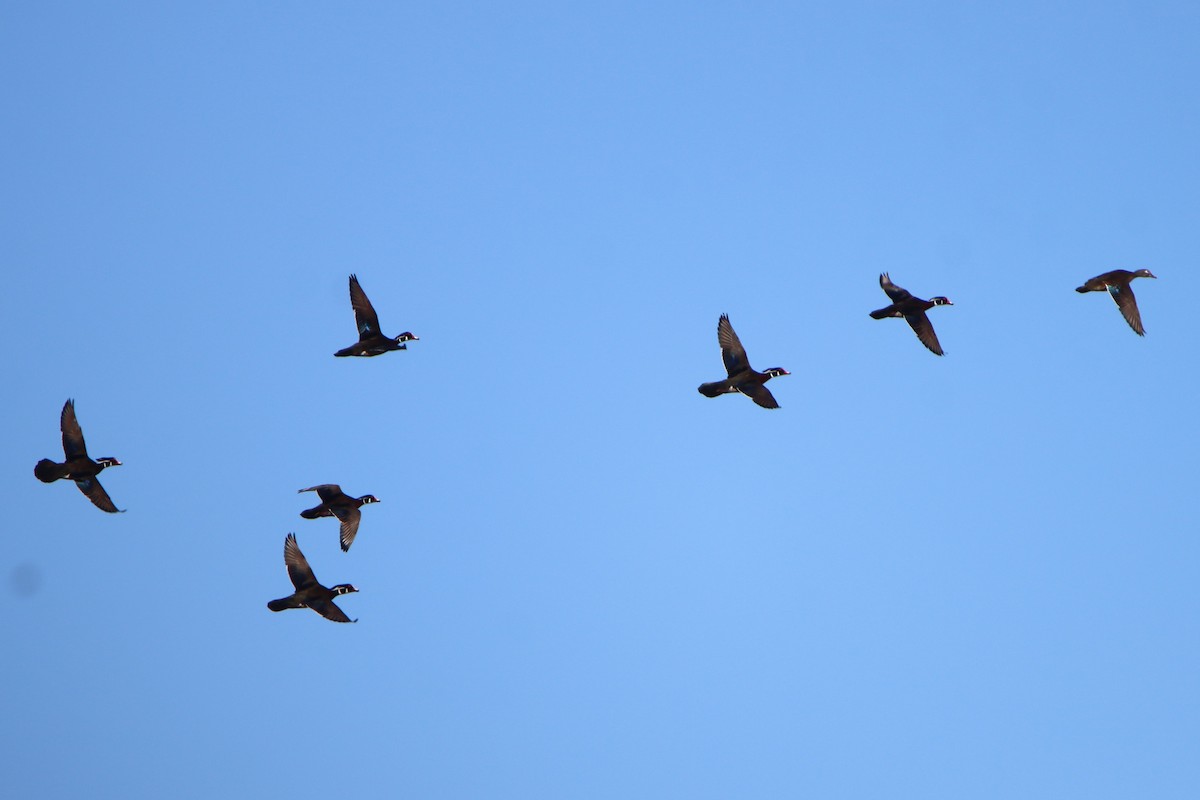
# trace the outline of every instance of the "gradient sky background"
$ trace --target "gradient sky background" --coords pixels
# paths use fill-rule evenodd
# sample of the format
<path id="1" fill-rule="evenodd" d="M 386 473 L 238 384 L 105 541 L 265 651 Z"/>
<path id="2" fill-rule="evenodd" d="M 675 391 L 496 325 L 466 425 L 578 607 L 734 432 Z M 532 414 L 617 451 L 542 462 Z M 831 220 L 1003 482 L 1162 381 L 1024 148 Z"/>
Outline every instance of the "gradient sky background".
<path id="1" fill-rule="evenodd" d="M 3 84 L 4 450 L 0 771 L 10 797 L 776 798 L 988 797 L 1195 798 L 1200 792 L 1200 584 L 1197 580 L 1195 310 L 1200 223 L 1199 8 L 1193 3 L 826 4 L 566 3 L 6 4 L 0 14 Z M 69 484 L 40 485 L 31 473 L 39 457 L 61 457 L 57 419 L 72 396 L 91 452 L 124 461 L 102 480 L 124 515 L 103 515 Z M 714 330 L 728 311 L 754 365 L 793 371 L 770 385 L 783 410 L 766 412 L 742 397 L 702 398 L 695 386 L 723 375 Z M 354 582 L 361 591 L 339 601 L 358 625 L 334 625 L 305 610 L 270 614 L 265 601 L 291 592 L 281 550 L 292 530 L 322 583 Z M 919 296 L 948 295 L 956 304 L 930 313 L 948 356 L 932 357 L 900 320 L 871 321 L 881 270 Z M 367 360 L 331 357 L 356 338 L 345 279 L 357 272 L 387 332 L 420 335 L 407 352 Z M 349 554 L 339 552 L 334 521 L 298 518 L 313 499 L 295 490 L 325 481 L 377 497 Z M 1115 267 L 1152 269 L 1161 279 L 1135 283 L 1148 336 L 1133 335 L 1108 297 L 1073 292 L 1084 279 Z"/>

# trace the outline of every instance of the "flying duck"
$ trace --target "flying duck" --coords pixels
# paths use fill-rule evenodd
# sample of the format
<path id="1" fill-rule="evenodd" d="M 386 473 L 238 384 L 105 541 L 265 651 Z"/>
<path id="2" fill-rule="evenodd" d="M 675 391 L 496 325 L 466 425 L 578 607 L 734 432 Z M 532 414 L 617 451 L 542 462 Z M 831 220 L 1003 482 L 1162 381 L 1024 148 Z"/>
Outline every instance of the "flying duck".
<path id="1" fill-rule="evenodd" d="M 1132 272 L 1127 270 L 1117 269 L 1092 278 L 1075 290 L 1080 293 L 1095 291 L 1109 291 L 1124 317 L 1134 332 L 1141 336 L 1145 334 L 1135 296 L 1130 285 L 1133 278 L 1157 278 L 1147 269 L 1141 269 Z"/>
<path id="2" fill-rule="evenodd" d="M 296 590 L 291 596 L 269 601 L 267 605 L 270 610 L 276 612 L 293 608 L 310 608 L 329 620 L 346 623 L 353 622 L 333 601 L 338 596 L 359 591 L 351 584 L 341 584 L 327 588 L 318 582 L 304 555 L 299 549 L 294 533 L 289 533 L 285 539 L 284 552 L 284 560 L 290 578 Z"/>
<path id="3" fill-rule="evenodd" d="M 728 374 L 727 379 L 699 385 L 698 391 L 707 397 L 715 397 L 722 394 L 738 392 L 750 397 L 755 403 L 764 408 L 772 409 L 780 407 L 770 391 L 763 385 L 771 378 L 790 374 L 786 369 L 774 367 L 758 373 L 750 366 L 746 352 L 732 327 L 727 314 L 722 314 L 719 319 L 717 333 L 723 361 Z"/>
<path id="4" fill-rule="evenodd" d="M 374 496 L 369 494 L 358 498 L 349 497 L 336 484 L 324 484 L 301 490 L 297 493 L 316 491 L 322 501 L 320 505 L 301 512 L 301 516 L 306 519 L 316 519 L 322 517 L 335 517 L 341 522 L 340 531 L 341 550 L 347 552 L 356 536 L 361 518 L 360 507 L 365 504 L 381 502 Z"/>
<path id="5" fill-rule="evenodd" d="M 338 357 L 356 356 L 365 357 L 376 356 L 389 351 L 406 349 L 406 342 L 420 340 L 410 332 L 405 332 L 393 338 L 382 335 L 377 314 L 358 281 L 356 275 L 351 274 L 349 278 L 349 287 L 351 302 L 359 335 L 359 341 L 355 344 L 337 351 L 334 355 Z"/>
<path id="6" fill-rule="evenodd" d="M 881 287 L 893 302 L 889 306 L 870 312 L 870 316 L 875 319 L 881 319 L 889 317 L 901 317 L 905 319 L 921 341 L 930 351 L 939 356 L 945 355 L 933 327 L 925 312 L 935 306 L 953 305 L 949 299 L 943 296 L 934 297 L 929 300 L 925 300 L 915 297 L 909 292 L 891 282 L 888 273 L 882 273 L 879 280 Z"/>
<path id="7" fill-rule="evenodd" d="M 75 413 L 73 399 L 68 399 L 62 409 L 60 423 L 63 447 L 66 459 L 63 463 L 57 463 L 49 459 L 42 459 L 35 465 L 34 474 L 39 480 L 48 483 L 65 478 L 73 481 L 84 495 L 101 510 L 112 513 L 123 511 L 117 508 L 97 479 L 97 475 L 107 467 L 121 465 L 120 461 L 112 457 L 105 457 L 94 460 L 88 456 L 84 438 Z"/>

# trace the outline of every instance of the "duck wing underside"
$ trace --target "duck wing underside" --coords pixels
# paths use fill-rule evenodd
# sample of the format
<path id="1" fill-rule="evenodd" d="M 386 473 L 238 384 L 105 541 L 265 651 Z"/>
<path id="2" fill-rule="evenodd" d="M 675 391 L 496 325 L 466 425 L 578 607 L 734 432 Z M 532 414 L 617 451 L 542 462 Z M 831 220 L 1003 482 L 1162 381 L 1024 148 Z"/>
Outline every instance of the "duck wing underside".
<path id="1" fill-rule="evenodd" d="M 289 576 L 297 592 L 301 592 L 305 590 L 319 585 L 312 570 L 303 554 L 298 547 L 294 534 L 289 533 L 285 540 L 284 557 Z"/>
<path id="2" fill-rule="evenodd" d="M 349 623 L 353 622 L 339 607 L 330 600 L 319 600 L 309 602 L 307 606 L 329 620 L 344 623 Z"/>
<path id="3" fill-rule="evenodd" d="M 911 293 L 904 289 L 896 285 L 891 281 L 888 273 L 882 273 L 880 276 L 880 285 L 887 295 L 893 302 L 893 304 L 899 304 L 913 297 Z"/>
<path id="4" fill-rule="evenodd" d="M 718 339 L 722 354 L 722 358 L 728 375 L 732 376 L 750 368 L 746 352 L 732 326 L 727 315 L 722 313 L 718 325 Z"/>
<path id="5" fill-rule="evenodd" d="M 87 452 L 84 437 L 76 417 L 73 400 L 68 400 L 64 405 L 61 415 L 60 423 L 63 447 L 67 462 L 77 458 L 87 458 Z"/>
<path id="6" fill-rule="evenodd" d="M 1125 319 L 1132 329 L 1140 336 L 1144 337 L 1145 333 L 1135 296 L 1129 284 L 1122 285 L 1109 285 L 1108 290 L 1116 303 Z"/>
<path id="7" fill-rule="evenodd" d="M 350 296 L 360 340 L 360 342 L 381 334 L 377 313 L 361 287 L 355 275 L 350 275 Z"/>
<path id="8" fill-rule="evenodd" d="M 115 505 L 96 477 L 75 480 L 78 489 L 96 506 L 107 513 L 117 513 L 122 512 Z"/>
<path id="9" fill-rule="evenodd" d="M 329 503 L 345 495 L 337 484 L 323 484 L 299 490 L 300 493 L 314 491 L 316 492 L 323 503 Z"/>
<path id="10" fill-rule="evenodd" d="M 770 391 L 765 385 L 761 384 L 737 385 L 737 391 L 749 397 L 758 405 L 764 408 L 773 409 L 780 407 Z"/>
<path id="11" fill-rule="evenodd" d="M 904 317 L 919 339 L 930 351 L 940 356 L 944 354 L 933 327 L 925 312 L 907 313 Z"/>
<path id="12" fill-rule="evenodd" d="M 350 507 L 340 507 L 332 509 L 333 513 L 340 521 L 340 542 L 341 548 L 344 552 L 348 551 L 357 534 L 361 519 L 361 512 L 358 508 Z"/>

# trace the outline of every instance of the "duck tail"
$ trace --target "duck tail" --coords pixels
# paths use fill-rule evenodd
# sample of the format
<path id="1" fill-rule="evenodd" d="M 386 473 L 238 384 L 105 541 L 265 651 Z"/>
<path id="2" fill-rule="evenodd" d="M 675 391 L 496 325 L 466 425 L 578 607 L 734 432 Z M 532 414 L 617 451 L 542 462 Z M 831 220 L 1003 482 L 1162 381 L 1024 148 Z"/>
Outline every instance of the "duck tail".
<path id="1" fill-rule="evenodd" d="M 37 478 L 44 482 L 49 483 L 61 478 L 65 477 L 64 465 L 60 464 L 48 459 L 43 459 L 38 462 L 34 468 L 34 473 Z"/>
<path id="2" fill-rule="evenodd" d="M 707 397 L 716 397 L 730 391 L 726 381 L 713 382 L 701 384 L 698 388 L 699 392 Z"/>
<path id="3" fill-rule="evenodd" d="M 1079 293 L 1086 293 L 1090 290 L 1085 286 L 1081 286 L 1074 289 Z"/>
<path id="4" fill-rule="evenodd" d="M 272 600 L 267 603 L 267 607 L 272 611 L 277 612 L 294 608 L 302 608 L 303 604 L 294 600 L 294 596 Z"/>
<path id="5" fill-rule="evenodd" d="M 307 519 L 316 519 L 320 517 L 321 507 L 315 507 L 300 512 L 300 517 Z"/>
<path id="6" fill-rule="evenodd" d="M 875 310 L 870 312 L 870 316 L 875 319 L 882 319 L 891 316 L 891 306 L 884 308 Z"/>

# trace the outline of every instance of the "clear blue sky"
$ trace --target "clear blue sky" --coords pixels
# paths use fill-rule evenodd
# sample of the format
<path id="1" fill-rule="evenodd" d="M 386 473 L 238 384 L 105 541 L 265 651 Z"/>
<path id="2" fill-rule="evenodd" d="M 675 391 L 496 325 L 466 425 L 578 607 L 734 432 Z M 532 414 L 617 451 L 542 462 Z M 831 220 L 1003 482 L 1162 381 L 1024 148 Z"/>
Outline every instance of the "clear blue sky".
<path id="1" fill-rule="evenodd" d="M 0 772 L 11 797 L 812 798 L 1193 798 L 1200 795 L 1200 584 L 1197 580 L 1195 311 L 1200 185 L 1199 11 L 1194 3 L 1048 4 L 232 3 L 8 3 L 1 12 L 4 417 Z M 91 453 L 122 459 L 102 480 L 124 515 L 101 514 L 69 484 L 38 484 L 33 463 L 59 453 L 58 413 L 73 396 Z M 756 366 L 792 370 L 770 385 L 783 408 L 768 413 L 741 397 L 702 398 L 695 386 L 723 375 L 714 329 L 727 311 Z M 362 591 L 339 601 L 358 625 L 334 625 L 305 610 L 271 614 L 264 603 L 290 592 L 281 547 L 292 530 L 323 583 L 353 582 Z M 948 295 L 956 304 L 930 313 L 948 356 L 932 357 L 900 320 L 871 321 L 881 270 L 919 296 Z M 407 352 L 367 360 L 331 357 L 355 338 L 345 279 L 358 273 L 388 332 L 420 335 Z M 298 518 L 312 498 L 295 490 L 325 481 L 377 497 L 349 554 L 339 552 L 335 522 Z M 1108 297 L 1073 292 L 1084 279 L 1113 268 L 1151 268 L 1160 279 L 1135 283 L 1148 336 L 1133 335 Z"/>

